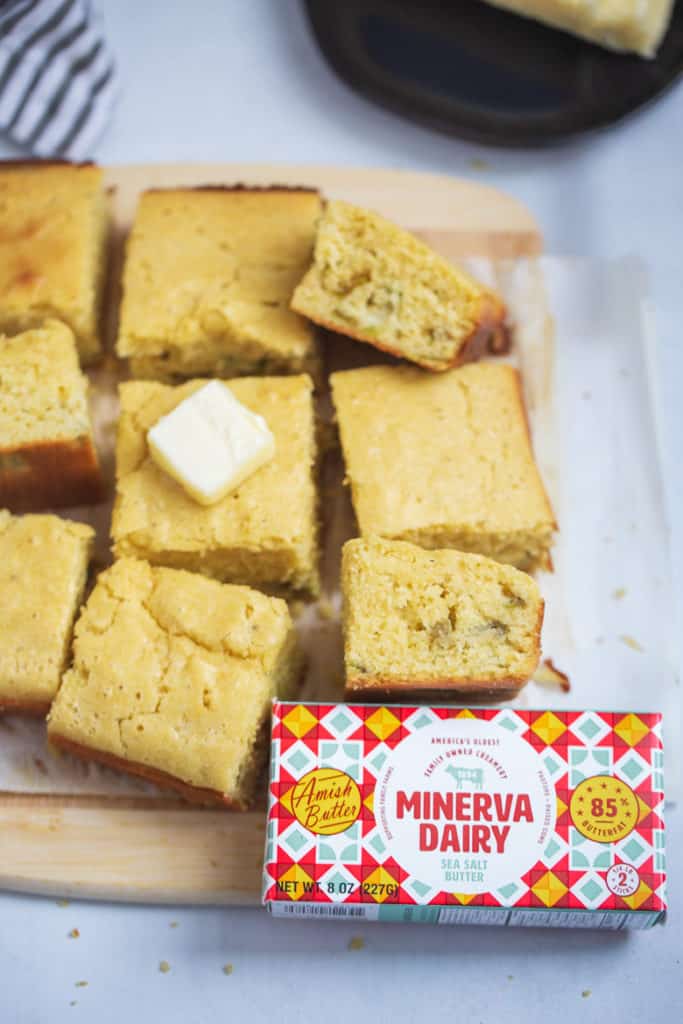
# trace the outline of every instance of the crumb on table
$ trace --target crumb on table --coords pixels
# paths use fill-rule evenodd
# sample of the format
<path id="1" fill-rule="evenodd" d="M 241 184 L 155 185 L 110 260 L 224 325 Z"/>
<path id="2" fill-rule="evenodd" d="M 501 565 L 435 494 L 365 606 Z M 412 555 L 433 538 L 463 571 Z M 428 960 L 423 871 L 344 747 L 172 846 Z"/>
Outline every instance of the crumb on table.
<path id="1" fill-rule="evenodd" d="M 222 968 L 222 972 L 226 975 L 231 975 L 234 969 L 232 963 L 225 963 Z"/>
<path id="2" fill-rule="evenodd" d="M 365 946 L 365 940 L 360 936 L 354 936 L 349 940 L 348 947 L 349 951 L 358 951 L 362 950 Z"/>
<path id="3" fill-rule="evenodd" d="M 618 638 L 627 646 L 633 650 L 640 652 L 644 652 L 644 649 L 636 639 L 632 636 L 628 634 L 624 634 Z"/>
<path id="4" fill-rule="evenodd" d="M 159 964 L 159 971 L 164 974 L 169 972 L 171 969 L 169 962 L 165 960 L 161 960 Z"/>

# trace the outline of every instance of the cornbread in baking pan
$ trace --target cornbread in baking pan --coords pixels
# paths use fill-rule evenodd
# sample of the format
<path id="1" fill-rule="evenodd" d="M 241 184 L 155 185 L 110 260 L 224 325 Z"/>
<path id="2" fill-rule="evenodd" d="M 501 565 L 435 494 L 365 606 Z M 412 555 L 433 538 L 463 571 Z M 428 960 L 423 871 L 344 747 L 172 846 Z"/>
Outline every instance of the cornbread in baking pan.
<path id="1" fill-rule="evenodd" d="M 101 574 L 74 631 L 74 665 L 66 672 L 48 720 L 48 739 L 57 747 L 172 787 L 190 800 L 242 808 L 249 804 L 265 756 L 265 730 L 273 697 L 295 693 L 303 666 L 286 602 L 245 587 L 225 585 L 196 574 L 152 566 L 140 560 L 123 559 Z"/>
<path id="2" fill-rule="evenodd" d="M 97 166 L 35 162 L 29 163 L 0 163 L 0 332 L 15 333 L 40 324 L 46 318 L 57 318 L 69 325 L 75 334 L 81 363 L 91 365 L 101 354 L 99 317 L 106 267 L 108 215 L 102 170 Z"/>
<path id="3" fill-rule="evenodd" d="M 451 550 L 427 550 L 406 542 L 373 538 L 348 540 L 342 551 L 343 614 L 347 697 L 408 698 L 441 696 L 453 691 L 475 695 L 510 694 L 518 690 L 536 669 L 540 655 L 540 636 L 544 607 L 536 582 L 524 572 L 482 556 Z"/>
<path id="4" fill-rule="evenodd" d="M 525 570 L 550 567 L 550 549 L 557 524 L 533 457 L 519 375 L 514 368 L 501 363 L 481 362 L 438 375 L 427 375 L 414 368 L 380 366 L 337 372 L 330 377 L 348 481 L 361 535 L 410 541 L 427 549 L 449 548 L 478 553 Z"/>
<path id="5" fill-rule="evenodd" d="M 103 498 L 103 483 L 88 410 L 88 381 L 79 366 L 78 355 L 72 331 L 60 321 L 47 320 L 42 327 L 28 330 L 11 337 L 0 336 L 0 505 L 16 510 L 35 510 L 97 502 Z"/>
<path id="6" fill-rule="evenodd" d="M 0 695 L 0 712 L 44 715 L 57 691 L 62 672 L 68 659 L 73 621 L 78 611 L 86 583 L 88 565 L 94 542 L 94 530 L 89 526 L 50 515 L 12 516 L 7 510 L 0 510 Z"/>
<path id="7" fill-rule="evenodd" d="M 318 191 L 274 186 L 270 188 L 209 188 L 160 190 L 143 193 L 127 245 L 117 352 L 129 360 L 132 376 L 171 383 L 202 375 L 227 378 L 255 374 L 318 373 L 318 346 L 311 324 L 289 309 L 290 298 L 311 257 L 316 222 L 321 209 Z"/>
<path id="8" fill-rule="evenodd" d="M 201 572 L 220 580 L 251 585 L 284 593 L 318 591 L 318 537 L 315 474 L 316 449 L 311 377 L 304 376 L 244 378 L 227 382 L 234 396 L 249 409 L 263 417 L 275 439 L 275 456 L 224 498 L 209 506 L 199 504 L 151 458 L 146 438 L 148 429 L 206 382 L 201 379 L 173 387 L 156 382 L 130 381 L 120 386 L 121 409 L 116 450 L 117 492 L 113 515 L 112 532 L 115 555 L 144 558 L 153 563 Z"/>
<path id="9" fill-rule="evenodd" d="M 654 57 L 669 25 L 675 0 L 576 0 L 486 0 L 491 4 L 566 31 L 612 50 L 634 52 L 644 57 Z"/>
<path id="10" fill-rule="evenodd" d="M 508 346 L 508 336 L 505 327 L 505 309 L 502 299 L 445 260 L 411 234 L 374 213 L 340 201 L 327 202 L 317 233 L 313 263 L 294 293 L 291 308 L 323 326 L 406 359 L 434 371 L 442 371 L 483 354 L 489 348 L 500 352 Z"/>

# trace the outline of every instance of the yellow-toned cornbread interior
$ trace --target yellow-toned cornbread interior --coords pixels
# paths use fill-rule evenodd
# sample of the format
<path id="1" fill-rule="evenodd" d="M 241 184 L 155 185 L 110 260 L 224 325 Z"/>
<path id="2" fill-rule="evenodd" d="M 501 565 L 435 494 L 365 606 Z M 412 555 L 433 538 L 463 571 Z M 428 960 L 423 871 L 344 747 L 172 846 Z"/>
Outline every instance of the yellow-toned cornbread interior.
<path id="1" fill-rule="evenodd" d="M 0 335 L 0 452 L 43 441 L 58 441 L 91 435 L 91 428 L 87 402 L 88 381 L 80 370 L 73 333 L 64 323 L 49 319 L 39 328 L 31 329 L 11 337 Z"/>
<path id="2" fill-rule="evenodd" d="M 343 548 L 342 571 L 346 678 L 351 687 L 398 686 L 409 692 L 431 684 L 468 690 L 523 683 L 539 663 L 543 602 L 534 579 L 524 573 L 481 556 L 448 550 L 428 551 L 404 542 L 370 538 L 349 540 Z"/>
<path id="3" fill-rule="evenodd" d="M 21 710 L 23 705 L 49 705 L 58 688 L 60 677 L 68 658 L 72 627 L 85 587 L 89 559 L 93 547 L 94 531 L 91 527 L 50 515 L 13 516 L 0 509 L 0 593 L 2 597 L 2 613 L 0 617 L 0 708 Z"/>
<path id="4" fill-rule="evenodd" d="M 274 696 L 293 696 L 302 667 L 286 602 L 244 587 L 225 585 L 195 574 L 155 567 L 139 560 L 121 559 L 101 574 L 75 629 L 73 667 L 67 671 L 49 717 L 47 735 L 166 773 L 189 785 L 213 790 L 241 805 L 249 801 L 262 740 L 261 732 Z"/>
<path id="5" fill-rule="evenodd" d="M 310 261 L 320 204 L 319 194 L 314 190 L 205 188 L 161 190 L 143 193 L 128 241 L 123 279 L 123 296 L 117 352 L 129 360 L 133 376 L 170 382 L 203 374 L 227 378 L 257 373 L 317 373 L 318 347 L 311 324 L 288 308 L 293 290 Z"/>
<path id="6" fill-rule="evenodd" d="M 81 363 L 90 365 L 101 353 L 99 324 L 100 306 L 105 276 L 108 227 L 108 215 L 101 168 L 90 165 L 8 163 L 0 167 L 0 331 L 14 333 L 40 325 L 45 318 L 59 318 L 70 326 L 76 337 Z"/>
<path id="7" fill-rule="evenodd" d="M 275 439 L 275 456 L 235 490 L 211 506 L 201 506 L 150 458 L 146 437 L 147 429 L 205 383 L 202 379 L 174 387 L 153 382 L 131 381 L 120 386 L 121 409 L 116 450 L 117 493 L 111 526 L 115 555 L 142 557 L 154 563 L 201 572 L 229 582 L 315 593 L 319 590 L 317 500 L 314 473 L 316 455 L 312 381 L 307 375 L 275 378 L 244 378 L 228 382 L 235 397 L 253 412 L 263 416 Z"/>
<path id="8" fill-rule="evenodd" d="M 378 366 L 338 372 L 331 376 L 332 393 L 352 500 L 361 534 L 406 540 L 427 548 L 451 548 L 482 554 L 528 571 L 548 565 L 555 523 L 553 513 L 533 458 L 518 373 L 510 365 L 483 361 L 435 376 L 407 367 Z"/>
<path id="9" fill-rule="evenodd" d="M 462 271 L 457 269 L 412 235 L 372 212 L 338 200 L 327 202 L 317 233 L 313 263 L 294 293 L 292 308 L 320 324 L 386 349 L 433 370 L 443 370 L 457 361 L 463 346 L 485 322 L 501 325 L 504 318 L 503 303 Z"/>

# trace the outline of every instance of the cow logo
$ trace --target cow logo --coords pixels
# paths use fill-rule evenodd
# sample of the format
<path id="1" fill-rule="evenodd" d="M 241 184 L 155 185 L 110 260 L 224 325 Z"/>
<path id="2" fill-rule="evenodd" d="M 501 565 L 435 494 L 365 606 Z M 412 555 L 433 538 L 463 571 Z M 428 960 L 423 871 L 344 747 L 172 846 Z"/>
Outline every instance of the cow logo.
<path id="1" fill-rule="evenodd" d="M 290 801 L 292 810 L 299 823 L 309 831 L 319 835 L 334 835 L 345 831 L 356 821 L 360 813 L 362 800 L 358 785 L 351 776 L 340 770 L 329 767 L 320 767 L 308 772 L 298 780 L 291 792 Z"/>

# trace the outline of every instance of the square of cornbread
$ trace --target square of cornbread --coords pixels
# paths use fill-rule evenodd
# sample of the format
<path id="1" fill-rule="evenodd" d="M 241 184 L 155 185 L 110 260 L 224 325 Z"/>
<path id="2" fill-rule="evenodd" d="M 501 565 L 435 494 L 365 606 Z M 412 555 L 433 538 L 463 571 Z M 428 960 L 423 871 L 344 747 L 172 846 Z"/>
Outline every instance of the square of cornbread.
<path id="1" fill-rule="evenodd" d="M 343 548 L 342 567 L 343 618 L 347 696 L 387 698 L 442 697 L 453 691 L 470 694 L 506 696 L 519 689 L 536 669 L 540 655 L 540 636 L 544 607 L 536 582 L 524 572 L 479 555 L 450 550 L 427 550 L 406 542 L 369 538 L 349 540 Z"/>
<path id="2" fill-rule="evenodd" d="M 102 499 L 103 483 L 88 410 L 88 381 L 79 366 L 77 351 L 72 331 L 60 321 L 50 320 L 40 327 L 9 337 L 0 334 L 0 505 L 16 510 L 32 510 L 92 503 Z"/>
<path id="3" fill-rule="evenodd" d="M 242 808 L 249 804 L 263 763 L 271 701 L 275 696 L 293 697 L 303 668 L 287 603 L 246 587 L 226 585 L 196 574 L 152 566 L 141 560 L 122 559 L 100 575 L 74 630 L 74 663 L 64 676 L 48 720 L 48 737 L 52 745 L 173 788 L 190 800 Z"/>
<path id="4" fill-rule="evenodd" d="M 142 194 L 127 246 L 117 352 L 129 360 L 132 376 L 171 383 L 203 375 L 226 378 L 256 374 L 318 373 L 318 347 L 312 325 L 288 308 L 294 288 L 310 261 L 321 200 L 317 191 L 274 186 L 270 188 L 216 187 L 157 190 Z"/>
<path id="5" fill-rule="evenodd" d="M 224 581 L 251 585 L 283 593 L 318 591 L 317 501 L 315 479 L 316 447 L 312 381 L 307 375 L 284 377 L 243 378 L 225 382 L 239 402 L 264 418 L 275 439 L 274 457 L 246 479 L 239 487 L 211 506 L 201 505 L 151 459 L 146 438 L 148 429 L 206 382 L 201 379 L 173 387 L 155 382 L 131 381 L 120 386 L 121 409 L 116 450 L 117 493 L 111 528 L 116 556 L 142 557 L 153 563 L 201 572 Z"/>
<path id="6" fill-rule="evenodd" d="M 84 365 L 94 362 L 101 353 L 99 322 L 106 263 L 108 216 L 102 169 L 92 165 L 36 162 L 30 163 L 0 163 L 0 332 L 13 333 L 38 325 L 47 317 L 59 318 L 68 324 L 74 332 L 81 361 Z"/>
<path id="7" fill-rule="evenodd" d="M 504 351 L 510 342 L 505 324 L 506 310 L 501 298 L 443 258 L 415 236 L 374 213 L 342 201 L 328 201 L 319 224 L 312 265 L 294 292 L 292 308 L 319 324 L 434 371 L 442 371 L 491 351 Z"/>
<path id="8" fill-rule="evenodd" d="M 427 548 L 452 548 L 482 554 L 528 571 L 551 565 L 549 552 L 556 526 L 552 509 L 533 458 L 519 375 L 513 367 L 484 361 L 434 376 L 411 368 L 379 366 L 339 372 L 331 376 L 333 398 L 352 499 L 361 534 L 411 541 Z"/>
<path id="9" fill-rule="evenodd" d="M 73 621 L 78 611 L 86 583 L 88 565 L 94 541 L 94 531 L 91 527 L 49 515 L 12 516 L 8 511 L 0 509 L 0 687 L 0 711 L 42 715 L 46 713 L 58 689 L 60 678 L 68 658 Z"/>

